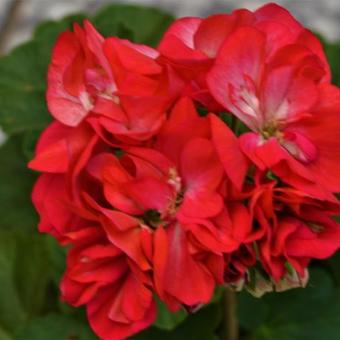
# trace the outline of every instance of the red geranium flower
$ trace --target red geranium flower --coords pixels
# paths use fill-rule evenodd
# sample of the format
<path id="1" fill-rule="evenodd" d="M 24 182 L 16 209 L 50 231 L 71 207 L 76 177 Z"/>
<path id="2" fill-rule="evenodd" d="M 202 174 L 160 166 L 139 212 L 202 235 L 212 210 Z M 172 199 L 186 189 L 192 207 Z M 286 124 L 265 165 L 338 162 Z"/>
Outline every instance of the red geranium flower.
<path id="1" fill-rule="evenodd" d="M 30 164 L 32 168 L 45 172 L 36 183 L 33 195 L 33 201 L 41 217 L 39 230 L 54 235 L 61 243 L 73 245 L 68 256 L 67 270 L 62 285 L 64 299 L 74 305 L 86 304 L 91 325 L 100 336 L 120 338 L 144 328 L 153 321 L 155 313 L 150 291 L 154 291 L 175 311 L 183 305 L 191 308 L 208 302 L 212 295 L 215 285 L 223 283 L 224 253 L 237 249 L 250 229 L 249 219 L 242 219 L 246 209 L 240 204 L 225 207 L 224 196 L 228 193 L 224 188 L 226 181 L 229 187 L 242 186 L 247 164 L 238 146 L 236 137 L 214 116 L 200 117 L 190 100 L 182 99 L 173 110 L 168 121 L 148 148 L 125 146 L 121 156 L 115 155 L 115 149 L 101 141 L 89 124 L 85 121 L 73 128 L 54 122 L 43 134 L 38 145 L 36 157 Z M 226 148 L 216 151 L 220 136 L 230 149 L 230 160 L 244 168 L 235 177 L 230 166 L 231 181 L 224 176 L 224 170 L 217 154 Z M 121 300 L 134 293 L 139 294 L 136 298 L 142 305 L 126 311 Z M 118 308 L 119 314 L 113 314 L 112 307 Z M 201 283 L 193 286 L 193 280 Z"/>
<path id="2" fill-rule="evenodd" d="M 103 224 L 110 240 L 143 267 L 146 260 L 152 263 L 156 290 L 162 299 L 167 302 L 171 309 L 176 309 L 180 303 L 190 306 L 207 302 L 211 297 L 215 284 L 223 282 L 223 253 L 236 248 L 240 242 L 233 234 L 233 222 L 224 205 L 224 201 L 220 189 L 223 179 L 223 168 L 219 160 L 212 140 L 210 119 L 206 117 L 199 117 L 190 101 L 184 98 L 175 107 L 168 122 L 161 131 L 152 148 L 130 147 L 124 148 L 122 157 L 118 158 L 111 153 L 101 153 L 89 162 L 88 171 L 100 184 L 107 202 L 105 207 L 98 205 L 91 197 L 87 198 L 99 212 L 105 216 Z M 152 243 L 152 248 L 148 252 L 143 251 L 145 244 Z M 193 286 L 192 281 L 201 283 Z"/>
<path id="3" fill-rule="evenodd" d="M 190 17 L 178 19 L 167 30 L 158 48 L 162 56 L 172 64 L 189 82 L 185 93 L 212 110 L 221 111 L 221 106 L 215 102 L 209 92 L 206 80 L 207 74 L 216 61 L 216 57 L 220 54 L 220 50 L 228 39 L 241 27 L 252 27 L 266 35 L 268 40 L 268 53 L 272 54 L 281 47 L 298 42 L 318 55 L 327 71 L 325 78 L 330 79 L 330 74 L 328 65 L 320 44 L 314 36 L 297 22 L 287 10 L 275 4 L 271 3 L 259 8 L 254 12 L 244 9 L 235 10 L 230 14 L 219 14 L 210 16 L 206 18 Z M 233 53 L 233 49 L 224 48 L 224 56 Z M 215 97 L 224 108 L 226 104 L 219 98 Z M 246 43 L 250 43 L 252 38 L 249 36 Z M 239 47 L 245 43 L 240 41 Z"/>
<path id="4" fill-rule="evenodd" d="M 68 126 L 76 126 L 85 119 L 89 121 L 98 129 L 103 128 L 111 133 L 117 138 L 124 141 L 144 140 L 156 133 L 166 118 L 166 111 L 169 105 L 181 88 L 181 83 L 169 67 L 163 66 L 157 62 L 158 52 L 150 47 L 134 44 L 126 40 L 115 38 L 104 39 L 89 22 L 85 20 L 83 29 L 78 25 L 74 25 L 74 32 L 65 32 L 60 35 L 53 50 L 52 59 L 48 73 L 48 82 L 47 101 L 50 112 L 60 122 Z"/>
<path id="5" fill-rule="evenodd" d="M 243 134 L 240 138 L 241 148 L 253 162 L 261 169 L 271 168 L 274 173 L 287 182 L 313 195 L 327 197 L 327 191 L 335 192 L 340 190 L 338 160 L 340 155 L 339 132 L 339 90 L 327 83 L 329 78 L 328 67 L 320 56 L 319 43 L 313 40 L 309 32 L 302 32 L 297 42 L 280 44 L 280 39 L 273 40 L 273 31 L 269 34 L 257 28 L 251 27 L 244 27 L 237 30 L 224 44 L 218 55 L 215 66 L 208 76 L 211 92 L 222 105 L 246 124 L 253 132 Z M 314 45 L 306 47 L 306 36 Z"/>
<path id="6" fill-rule="evenodd" d="M 156 319 L 156 308 L 151 289 L 152 285 L 150 274 L 144 272 L 137 266 L 118 248 L 108 241 L 100 228 L 94 226 L 88 228 L 76 242 L 68 253 L 67 260 L 67 269 L 61 283 L 62 299 L 74 306 L 86 305 L 89 322 L 93 329 L 101 339 L 123 339 L 149 326 Z"/>
<path id="7" fill-rule="evenodd" d="M 306 284 L 310 260 L 330 257 L 340 247 L 340 227 L 333 217 L 340 212 L 340 205 L 333 194 L 340 190 L 340 118 L 340 90 L 330 84 L 329 68 L 319 41 L 284 9 L 271 3 L 253 12 L 241 10 L 205 18 L 184 18 L 176 21 L 165 34 L 157 50 L 114 37 L 104 39 L 87 20 L 82 28 L 76 24 L 73 32 L 64 32 L 57 41 L 48 73 L 47 105 L 55 120 L 41 135 L 30 168 L 42 172 L 34 187 L 32 200 L 40 216 L 39 230 L 51 234 L 63 245 L 68 245 L 67 267 L 61 286 L 63 299 L 75 306 L 85 305 L 91 327 L 103 339 L 123 339 L 149 326 L 156 318 L 154 293 L 173 311 L 183 307 L 191 311 L 210 301 L 216 285 L 226 283 L 238 289 L 245 287 L 258 296 L 273 289 L 280 290 Z M 233 128 L 239 123 L 240 119 L 250 131 L 237 137 Z M 200 102 L 197 109 L 192 100 Z"/>
<path id="8" fill-rule="evenodd" d="M 298 285 L 300 278 L 300 285 L 305 282 L 308 265 L 312 259 L 324 259 L 330 257 L 340 247 L 340 226 L 333 218 L 340 213 L 340 204 L 333 200 L 317 200 L 294 188 L 280 185 L 277 181 L 266 179 L 260 171 L 255 176 L 255 184 L 248 186 L 246 191 L 239 195 L 239 199 L 249 198 L 248 207 L 251 220 L 251 228 L 240 247 L 234 252 L 227 256 L 225 279 L 228 283 L 236 285 L 242 284 L 249 284 L 254 287 L 258 286 L 250 274 L 251 268 L 255 265 L 255 272 L 258 270 L 262 283 L 266 281 L 265 288 L 270 290 L 270 286 L 278 289 L 289 288 L 289 282 L 287 282 L 296 276 L 296 280 L 290 282 L 290 284 Z M 260 267 L 256 267 L 257 260 Z M 265 270 L 266 276 L 261 272 Z"/>

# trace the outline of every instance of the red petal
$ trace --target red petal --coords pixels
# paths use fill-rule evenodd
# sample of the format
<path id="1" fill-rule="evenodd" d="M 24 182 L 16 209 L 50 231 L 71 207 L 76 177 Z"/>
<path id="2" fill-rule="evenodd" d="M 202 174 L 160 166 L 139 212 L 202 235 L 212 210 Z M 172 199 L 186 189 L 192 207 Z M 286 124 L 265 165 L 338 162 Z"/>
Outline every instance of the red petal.
<path id="1" fill-rule="evenodd" d="M 194 36 L 194 42 L 195 48 L 205 53 L 209 57 L 214 58 L 218 52 L 222 44 L 234 28 L 235 24 L 235 17 L 230 15 L 222 14 L 213 15 L 203 20 L 199 26 Z"/>
<path id="2" fill-rule="evenodd" d="M 212 140 L 225 171 L 230 179 L 237 188 L 237 189 L 241 190 L 244 180 L 246 174 L 248 169 L 248 163 L 245 157 L 241 151 L 238 139 L 228 127 L 218 118 L 214 115 L 211 114 L 209 117 L 210 118 L 212 133 Z"/>
<path id="3" fill-rule="evenodd" d="M 163 55 L 172 60 L 184 62 L 186 61 L 199 60 L 205 60 L 206 56 L 202 53 L 195 50 L 194 41 L 194 35 L 203 19 L 199 18 L 193 17 L 187 17 L 176 20 L 169 28 L 164 35 L 159 45 L 158 49 L 161 53 Z"/>
<path id="4" fill-rule="evenodd" d="M 173 188 L 165 181 L 160 180 L 153 178 L 143 178 L 143 179 L 131 181 L 124 185 L 124 190 L 130 198 L 132 198 L 136 204 L 144 210 L 150 210 L 165 211 L 167 207 L 173 198 L 175 194 Z"/>
<path id="5" fill-rule="evenodd" d="M 184 199 L 179 209 L 177 217 L 179 220 L 183 215 L 187 218 L 207 218 L 215 216 L 219 214 L 223 207 L 223 199 L 221 195 L 217 193 L 194 192 L 185 194 Z M 204 190 L 204 187 L 201 189 Z"/>
<path id="6" fill-rule="evenodd" d="M 80 101 L 65 90 L 63 82 L 64 81 L 63 77 L 66 70 L 71 64 L 80 47 L 79 43 L 75 35 L 69 31 L 65 33 L 61 34 L 57 41 L 52 54 L 52 61 L 49 67 L 48 74 L 48 80 L 47 101 L 49 110 L 56 119 L 68 126 L 77 126 L 87 114 L 88 112 L 83 106 Z M 77 86 L 79 89 L 79 84 Z"/>
<path id="7" fill-rule="evenodd" d="M 257 111 L 248 112 L 248 106 L 244 109 L 237 100 L 232 97 L 241 95 L 244 87 L 251 95 L 255 96 L 254 89 L 249 89 L 249 82 L 253 83 L 253 88 L 258 82 L 264 65 L 265 45 L 265 36 L 259 31 L 250 27 L 242 27 L 230 36 L 223 45 L 217 57 L 215 65 L 207 76 L 208 87 L 216 100 L 224 107 L 232 112 L 247 125 L 252 128 L 256 127 L 260 118 Z"/>
<path id="8" fill-rule="evenodd" d="M 185 234 L 180 225 L 176 224 L 167 228 L 168 238 L 168 259 L 164 273 L 164 283 L 163 281 L 164 290 L 176 298 L 183 303 L 189 306 L 207 302 L 210 300 L 215 286 L 214 280 L 210 273 L 206 270 L 202 264 L 194 260 L 193 256 L 189 253 L 188 244 Z"/>
<path id="9" fill-rule="evenodd" d="M 62 173 L 67 171 L 69 164 L 68 150 L 66 138 L 70 132 L 70 128 L 57 122 L 53 122 L 47 127 L 41 135 L 38 142 L 36 149 L 36 154 L 34 159 L 30 161 L 28 166 L 32 169 L 45 172 Z"/>
<path id="10" fill-rule="evenodd" d="M 162 152 L 178 166 L 181 152 L 187 142 L 196 137 L 208 138 L 210 134 L 210 130 L 209 123 L 207 119 L 199 116 L 191 100 L 187 98 L 181 98 L 177 103 L 171 113 L 169 119 L 160 132 L 157 139 L 156 145 L 156 149 Z"/>
<path id="11" fill-rule="evenodd" d="M 301 32 L 303 28 L 299 22 L 284 8 L 274 3 L 270 3 L 263 6 L 258 9 L 253 13 L 255 17 L 258 22 L 265 21 L 272 21 L 280 23 L 287 26 L 292 32 L 297 34 Z"/>
<path id="12" fill-rule="evenodd" d="M 110 223 L 104 222 L 104 228 L 106 232 L 108 237 L 113 244 L 127 254 L 127 256 L 134 260 L 142 270 L 147 270 L 151 268 L 144 254 L 143 249 L 141 234 L 141 228 L 140 224 L 136 225 L 135 228 L 131 228 L 125 231 L 121 231 L 115 227 L 115 222 L 114 220 Z"/>
<path id="13" fill-rule="evenodd" d="M 194 195 L 199 192 L 208 192 L 216 189 L 222 178 L 223 172 L 222 166 L 218 158 L 212 143 L 208 139 L 196 138 L 187 143 L 181 155 L 181 167 L 180 174 L 184 182 L 187 193 L 190 192 L 190 195 Z"/>
<path id="14" fill-rule="evenodd" d="M 161 66 L 153 59 L 134 48 L 133 49 L 133 44 L 125 44 L 124 41 L 117 38 L 108 38 L 104 44 L 104 50 L 107 57 L 111 62 L 111 67 L 113 67 L 113 73 L 115 73 L 115 65 L 112 65 L 112 61 L 114 61 L 117 57 L 123 68 L 127 71 L 139 74 L 150 75 L 159 74 L 162 70 Z"/>
<path id="15" fill-rule="evenodd" d="M 136 320 L 128 320 L 122 309 L 121 311 L 122 305 L 121 296 L 123 287 L 113 286 L 101 290 L 93 300 L 88 305 L 87 312 L 90 325 L 99 337 L 104 340 L 109 340 L 113 339 L 122 340 L 136 333 L 149 326 L 156 319 L 156 313 L 155 304 L 151 303 L 145 311 L 143 318 Z M 128 287 L 128 292 L 125 293 L 130 295 L 130 302 L 135 303 L 139 300 L 136 297 L 136 292 Z M 112 313 L 115 304 L 119 304 L 115 307 L 120 309 L 114 314 Z"/>
<path id="16" fill-rule="evenodd" d="M 288 255 L 294 257 L 304 257 L 320 259 L 324 259 L 329 257 L 335 253 L 340 247 L 340 239 L 339 224 L 334 229 L 329 227 L 330 226 L 325 226 L 325 230 L 320 232 L 313 232 L 309 227 L 305 225 L 301 225 L 297 232 L 287 241 L 286 250 Z"/>

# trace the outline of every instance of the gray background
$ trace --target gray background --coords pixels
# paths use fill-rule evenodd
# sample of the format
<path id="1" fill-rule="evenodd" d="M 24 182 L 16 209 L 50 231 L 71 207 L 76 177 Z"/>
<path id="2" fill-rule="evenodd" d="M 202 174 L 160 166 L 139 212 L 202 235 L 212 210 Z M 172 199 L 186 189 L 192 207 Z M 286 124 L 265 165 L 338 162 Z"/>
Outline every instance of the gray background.
<path id="1" fill-rule="evenodd" d="M 7 51 L 14 46 L 23 41 L 29 38 L 33 28 L 37 22 L 46 19 L 57 19 L 67 14 L 79 11 L 87 11 L 91 13 L 105 4 L 117 2 L 113 0 L 0 0 L 0 27 L 4 24 L 8 16 L 7 12 L 10 8 L 12 3 L 17 2 L 16 6 L 14 22 L 6 30 L 6 39 L 3 43 L 3 51 Z M 340 0 L 280 0 L 276 2 L 288 8 L 295 16 L 307 26 L 318 31 L 331 40 L 340 40 L 340 29 L 339 25 L 340 13 Z M 119 3 L 127 3 L 150 4 L 165 9 L 178 16 L 197 15 L 202 16 L 213 13 L 229 11 L 235 8 L 246 7 L 244 8 L 254 9 L 267 2 L 256 0 L 124 0 Z"/>

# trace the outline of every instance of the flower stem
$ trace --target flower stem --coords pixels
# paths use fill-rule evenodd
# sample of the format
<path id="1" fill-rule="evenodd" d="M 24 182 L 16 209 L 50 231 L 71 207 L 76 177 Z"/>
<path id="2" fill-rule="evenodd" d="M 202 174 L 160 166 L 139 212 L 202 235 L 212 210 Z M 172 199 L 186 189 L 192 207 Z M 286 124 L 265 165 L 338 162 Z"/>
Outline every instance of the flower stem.
<path id="1" fill-rule="evenodd" d="M 239 335 L 239 331 L 236 311 L 237 305 L 237 296 L 235 292 L 230 289 L 231 288 L 226 287 L 224 291 L 223 301 L 224 307 L 223 331 L 223 340 L 238 340 Z"/>

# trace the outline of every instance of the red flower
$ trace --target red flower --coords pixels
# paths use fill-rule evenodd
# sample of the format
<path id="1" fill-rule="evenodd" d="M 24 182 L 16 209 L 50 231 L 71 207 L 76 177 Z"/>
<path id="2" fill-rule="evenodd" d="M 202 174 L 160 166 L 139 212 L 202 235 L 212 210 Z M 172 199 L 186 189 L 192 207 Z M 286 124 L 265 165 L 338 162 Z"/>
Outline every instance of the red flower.
<path id="1" fill-rule="evenodd" d="M 272 53 L 276 52 L 280 47 L 297 42 L 302 45 L 309 48 L 321 58 L 327 68 L 327 63 L 320 44 L 317 40 L 309 31 L 305 30 L 299 22 L 297 22 L 287 10 L 274 3 L 270 3 L 265 5 L 254 12 L 244 9 L 239 9 L 234 11 L 230 14 L 219 14 L 210 16 L 204 19 L 196 17 L 190 17 L 178 19 L 172 24 L 164 35 L 162 40 L 158 48 L 161 54 L 178 65 L 189 68 L 194 68 L 210 62 L 217 56 L 227 39 L 232 36 L 235 31 L 242 27 L 252 27 L 266 34 L 271 44 L 270 49 Z M 331 78 L 328 72 L 328 80 Z"/>
<path id="2" fill-rule="evenodd" d="M 156 309 L 151 290 L 152 284 L 150 275 L 140 270 L 122 251 L 107 240 L 97 227 L 87 228 L 86 235 L 82 235 L 82 239 L 77 239 L 76 243 L 69 252 L 67 259 L 67 268 L 61 284 L 62 298 L 74 306 L 86 305 L 89 322 L 96 334 L 102 339 L 123 339 L 149 326 L 156 319 Z"/>
<path id="3" fill-rule="evenodd" d="M 63 243 L 67 241 L 67 234 L 79 229 L 83 226 L 73 214 L 74 210 L 82 210 L 83 202 L 79 191 L 79 187 L 86 184 L 81 175 L 82 171 L 87 164 L 91 156 L 95 151 L 102 150 L 105 146 L 100 142 L 99 138 L 88 124 L 84 122 L 74 128 L 68 127 L 58 122 L 52 122 L 42 134 L 37 145 L 35 158 L 29 162 L 29 166 L 31 169 L 44 172 L 37 181 L 33 190 L 32 199 L 41 218 L 39 226 L 40 231 L 50 233 Z M 81 212 L 87 216 L 90 212 Z"/>
<path id="4" fill-rule="evenodd" d="M 38 171 L 45 172 L 39 178 L 36 183 L 32 195 L 32 200 L 40 216 L 39 231 L 49 233 L 58 239 L 61 243 L 68 243 L 72 238 L 71 233 L 84 227 L 82 220 L 77 216 L 72 213 L 74 209 L 82 205 L 79 193 L 79 182 L 81 179 L 79 174 L 87 163 L 95 147 L 98 147 L 98 137 L 87 123 L 83 123 L 75 128 L 68 127 L 58 122 L 53 122 L 42 134 L 37 145 L 35 158 L 29 164 L 30 168 Z"/>
<path id="5" fill-rule="evenodd" d="M 302 31 L 295 42 L 287 44 L 286 35 L 276 37 L 281 31 L 275 31 L 276 23 L 269 31 L 254 27 L 243 27 L 234 32 L 221 48 L 214 67 L 208 76 L 208 80 L 211 92 L 222 105 L 246 124 L 253 132 L 243 134 L 240 138 L 241 147 L 251 160 L 261 169 L 271 168 L 274 173 L 284 180 L 311 194 L 323 197 L 327 196 L 327 190 L 334 192 L 340 190 L 340 181 L 338 163 L 340 146 L 338 133 L 340 121 L 337 114 L 339 107 L 339 90 L 326 83 L 329 79 L 328 67 L 325 63 L 319 42 L 308 31 Z"/>
<path id="6" fill-rule="evenodd" d="M 223 198 L 219 191 L 223 176 L 223 169 L 216 154 L 211 137 L 209 118 L 199 117 L 189 100 L 183 99 L 172 112 L 170 119 L 158 136 L 153 149 L 128 147 L 123 150 L 125 154 L 119 159 L 110 153 L 103 153 L 95 157 L 89 162 L 88 171 L 103 187 L 104 195 L 107 201 L 106 207 L 100 206 L 92 199 L 87 198 L 99 212 L 105 216 L 104 227 L 111 242 L 121 249 L 143 267 L 146 260 L 153 264 L 155 288 L 162 299 L 167 302 L 171 309 L 178 309 L 178 304 L 195 305 L 209 301 L 216 283 L 221 283 L 223 274 L 223 252 L 237 248 L 239 240 L 233 239 L 231 234 L 232 224 L 223 203 Z M 142 250 L 151 242 L 150 249 L 146 252 Z M 201 282 L 194 286 L 192 282 Z"/>
<path id="7" fill-rule="evenodd" d="M 268 37 L 268 53 L 272 54 L 283 46 L 298 42 L 302 45 L 314 51 L 321 59 L 327 71 L 325 78 L 330 79 L 329 69 L 320 44 L 314 36 L 303 28 L 290 14 L 287 10 L 275 4 L 267 4 L 254 12 L 244 9 L 236 10 L 230 14 L 217 14 L 204 19 L 195 17 L 182 18 L 175 21 L 166 32 L 158 48 L 162 56 L 166 58 L 181 74 L 191 81 L 185 93 L 213 110 L 221 111 L 221 107 L 211 98 L 206 82 L 207 73 L 216 62 L 216 58 L 220 53 L 221 47 L 224 51 L 223 55 L 229 55 L 233 48 L 229 49 L 222 47 L 236 31 L 242 27 L 252 27 L 258 31 L 262 32 Z M 215 96 L 219 103 L 225 107 L 225 103 Z M 239 46 L 245 44 L 241 41 Z M 252 41 L 250 37 L 248 43 Z"/>
<path id="8" fill-rule="evenodd" d="M 151 148 L 125 146 L 121 157 L 114 155 L 110 146 L 105 146 L 86 121 L 73 128 L 54 122 L 42 135 L 38 145 L 35 159 L 30 162 L 30 167 L 45 172 L 37 181 L 33 194 L 33 201 L 41 217 L 39 229 L 53 235 L 62 243 L 72 243 L 62 288 L 64 298 L 73 305 L 86 304 L 91 325 L 100 337 L 123 337 L 149 325 L 154 317 L 154 309 L 150 291 L 156 291 L 172 310 L 177 310 L 181 305 L 192 307 L 210 301 L 215 285 L 223 282 L 224 253 L 234 250 L 240 245 L 250 228 L 249 218 L 245 223 L 242 218 L 244 211 L 239 205 L 224 207 L 224 184 L 242 186 L 246 165 L 235 136 L 214 116 L 199 117 L 191 101 L 183 98 L 176 106 Z M 232 171 L 233 167 L 226 165 L 231 181 L 225 178 L 223 166 L 220 162 L 216 148 L 221 137 L 225 143 L 222 149 L 217 148 L 219 152 L 224 152 L 227 144 L 230 151 L 230 160 L 244 169 L 235 176 Z M 131 289 L 142 296 L 136 296 L 136 304 L 139 300 L 141 305 L 130 311 L 119 305 L 125 294 L 132 294 Z M 118 307 L 121 314 L 113 315 L 108 311 L 113 305 Z M 81 260 L 86 252 L 92 255 L 89 261 Z M 192 282 L 201 282 L 193 286 Z M 114 268 L 108 273 L 107 268 Z"/>
<path id="9" fill-rule="evenodd" d="M 263 174 L 257 173 L 255 177 L 256 185 L 248 188 L 245 195 L 249 197 L 248 207 L 251 218 L 251 229 L 240 248 L 228 256 L 227 263 L 226 278 L 227 282 L 235 284 L 242 279 L 247 285 L 251 278 L 247 276 L 251 267 L 255 265 L 254 260 L 255 253 L 267 275 L 268 283 L 279 287 L 283 280 L 291 276 L 293 270 L 303 280 L 306 274 L 306 269 L 311 259 L 324 259 L 331 256 L 340 247 L 340 228 L 333 218 L 339 214 L 340 206 L 338 202 L 323 200 L 317 200 L 308 196 L 303 192 L 290 187 L 278 185 L 276 181 L 269 181 L 262 178 Z M 257 282 L 251 282 L 255 287 Z M 256 242 L 256 247 L 252 246 Z"/>
<path id="10" fill-rule="evenodd" d="M 276 281 L 282 278 L 287 271 L 287 263 L 292 266 L 302 278 L 311 259 L 324 259 L 330 257 L 340 247 L 340 231 L 339 224 L 334 221 L 333 217 L 339 213 L 340 204 L 327 201 L 319 201 L 306 196 L 304 192 L 301 192 L 291 188 L 275 188 L 273 183 L 269 183 L 258 189 L 262 192 L 251 202 L 254 206 L 254 217 L 264 231 L 264 237 L 259 240 L 259 250 L 262 264 L 270 276 Z"/>
<path id="11" fill-rule="evenodd" d="M 90 323 L 95 332 L 103 339 L 123 339 L 150 325 L 155 319 L 156 311 L 152 296 L 152 277 L 147 272 L 150 268 L 146 261 L 143 267 L 136 263 L 118 248 L 108 241 L 103 230 L 100 217 L 93 210 L 82 197 L 82 191 L 86 189 L 96 200 L 100 201 L 95 188 L 84 174 L 84 169 L 95 148 L 99 147 L 98 138 L 85 122 L 74 128 L 69 128 L 55 121 L 45 130 L 38 144 L 36 158 L 29 164 L 32 168 L 47 172 L 41 175 L 36 184 L 33 193 L 33 202 L 40 216 L 39 231 L 51 234 L 64 244 L 73 244 L 68 256 L 67 269 L 61 287 L 63 297 L 66 301 L 75 306 L 86 304 Z"/>
<path id="12" fill-rule="evenodd" d="M 169 67 L 163 67 L 157 63 L 158 52 L 147 46 L 133 44 L 128 41 L 115 38 L 104 39 L 89 22 L 84 21 L 84 30 L 76 24 L 73 32 L 66 32 L 61 34 L 54 48 L 51 62 L 48 73 L 48 82 L 47 101 L 50 112 L 60 122 L 68 126 L 76 126 L 85 119 L 91 122 L 98 129 L 105 129 L 119 139 L 124 141 L 143 140 L 155 134 L 165 120 L 167 108 L 178 91 L 181 85 Z"/>

